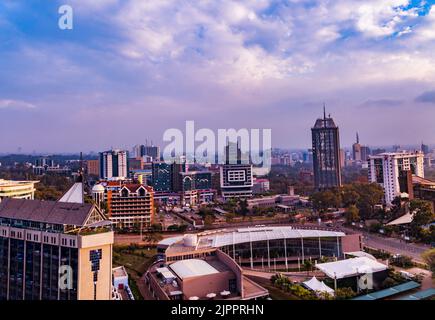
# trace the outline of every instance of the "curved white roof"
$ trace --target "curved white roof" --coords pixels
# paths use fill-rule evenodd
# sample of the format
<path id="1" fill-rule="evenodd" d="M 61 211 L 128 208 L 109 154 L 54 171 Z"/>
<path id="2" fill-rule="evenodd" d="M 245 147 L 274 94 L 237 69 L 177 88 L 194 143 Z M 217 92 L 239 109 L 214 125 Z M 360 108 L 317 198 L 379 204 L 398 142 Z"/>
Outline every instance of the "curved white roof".
<path id="1" fill-rule="evenodd" d="M 222 232 L 200 237 L 199 243 L 199 247 L 204 246 L 220 247 L 228 245 L 250 242 L 281 239 L 315 238 L 324 237 L 341 237 L 345 236 L 345 233 L 332 231 L 301 229 L 296 229 L 288 226 L 286 227 L 272 227 L 250 228 L 239 229 L 231 231 Z"/>
<path id="2" fill-rule="evenodd" d="M 164 239 L 159 242 L 158 241 L 158 246 L 169 246 L 182 240 L 183 240 L 183 236 L 177 236 L 175 237 L 171 237 Z"/>
<path id="3" fill-rule="evenodd" d="M 191 259 L 187 260 L 183 260 L 175 262 L 169 265 L 169 268 L 181 279 L 183 279 L 191 277 L 202 276 L 206 275 L 219 273 L 219 271 L 203 260 L 195 259 Z"/>

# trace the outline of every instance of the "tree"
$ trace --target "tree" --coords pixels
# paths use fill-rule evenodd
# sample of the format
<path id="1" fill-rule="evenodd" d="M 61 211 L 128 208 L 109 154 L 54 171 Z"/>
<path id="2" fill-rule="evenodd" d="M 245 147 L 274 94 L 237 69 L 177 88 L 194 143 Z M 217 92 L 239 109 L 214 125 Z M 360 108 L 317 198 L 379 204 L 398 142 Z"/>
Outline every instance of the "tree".
<path id="1" fill-rule="evenodd" d="M 345 213 L 345 218 L 347 223 L 350 223 L 355 222 L 360 220 L 359 213 L 359 209 L 355 206 L 357 205 L 351 204 L 347 209 Z"/>
<path id="2" fill-rule="evenodd" d="M 422 200 L 415 199 L 410 202 L 410 211 L 413 215 L 412 221 L 410 225 L 412 234 L 417 237 L 421 227 L 433 221 L 435 218 L 430 202 Z"/>
<path id="3" fill-rule="evenodd" d="M 244 217 L 248 214 L 249 210 L 248 208 L 248 204 L 246 199 L 242 199 L 244 200 L 240 200 L 238 204 L 238 213 Z"/>
<path id="4" fill-rule="evenodd" d="M 435 278 L 435 249 L 432 249 L 425 251 L 422 255 L 423 260 L 427 263 L 429 268 L 432 273 L 432 277 Z"/>
<path id="5" fill-rule="evenodd" d="M 335 291 L 335 296 L 336 300 L 343 300 L 353 298 L 356 294 L 350 287 L 346 287 L 344 288 L 337 288 Z"/>
<path id="6" fill-rule="evenodd" d="M 341 198 L 339 194 L 339 193 L 334 190 L 325 190 L 323 191 L 317 192 L 313 194 L 310 198 L 314 208 L 320 212 L 325 212 L 328 208 L 333 207 L 338 208 L 341 202 Z"/>

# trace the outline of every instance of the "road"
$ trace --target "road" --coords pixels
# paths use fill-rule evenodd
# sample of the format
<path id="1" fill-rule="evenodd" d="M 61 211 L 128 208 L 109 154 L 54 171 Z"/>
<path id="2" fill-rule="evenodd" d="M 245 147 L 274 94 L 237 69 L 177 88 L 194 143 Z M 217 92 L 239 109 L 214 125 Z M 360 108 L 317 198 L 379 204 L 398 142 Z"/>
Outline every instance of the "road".
<path id="1" fill-rule="evenodd" d="M 423 263 L 423 259 L 421 258 L 421 254 L 426 250 L 430 249 L 430 246 L 421 244 L 408 243 L 400 239 L 379 236 L 374 234 L 362 231 L 358 231 L 363 235 L 363 241 L 365 246 L 386 251 L 392 254 L 396 254 L 405 255 L 410 257 L 415 261 Z M 345 232 L 351 231 L 355 232 L 355 230 L 347 228 L 342 227 L 341 229 Z"/>

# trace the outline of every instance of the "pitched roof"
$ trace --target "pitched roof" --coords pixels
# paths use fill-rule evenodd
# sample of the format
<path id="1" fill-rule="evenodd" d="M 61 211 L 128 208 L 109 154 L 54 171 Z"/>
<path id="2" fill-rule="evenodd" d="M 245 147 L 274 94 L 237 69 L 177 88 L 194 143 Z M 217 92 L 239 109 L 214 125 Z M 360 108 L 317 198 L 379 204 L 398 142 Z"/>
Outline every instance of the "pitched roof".
<path id="1" fill-rule="evenodd" d="M 67 225 L 83 226 L 86 222 L 87 219 L 93 208 L 92 204 L 67 203 L 63 202 L 47 201 L 22 199 L 6 198 L 0 204 L 0 218 L 6 218 L 49 223 Z"/>
<path id="2" fill-rule="evenodd" d="M 59 200 L 59 202 L 79 203 L 84 203 L 83 184 L 84 183 L 78 182 L 73 185 Z"/>

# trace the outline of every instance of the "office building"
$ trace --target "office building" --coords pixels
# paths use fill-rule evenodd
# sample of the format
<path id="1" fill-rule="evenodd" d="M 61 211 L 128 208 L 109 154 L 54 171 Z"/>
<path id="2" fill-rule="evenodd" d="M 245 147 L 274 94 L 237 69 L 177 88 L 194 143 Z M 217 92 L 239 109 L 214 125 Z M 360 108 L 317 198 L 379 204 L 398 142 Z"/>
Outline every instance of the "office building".
<path id="1" fill-rule="evenodd" d="M 34 194 L 36 190 L 34 185 L 40 181 L 15 181 L 0 179 L 0 202 L 5 198 L 31 199 L 34 199 Z"/>
<path id="2" fill-rule="evenodd" d="M 247 158 L 242 153 L 238 145 L 234 143 L 228 143 L 225 149 L 225 163 L 220 168 L 220 186 L 222 197 L 226 200 L 233 198 L 248 198 L 252 197 L 253 177 L 253 169 Z"/>
<path id="3" fill-rule="evenodd" d="M 367 162 L 370 155 L 371 155 L 371 151 L 369 147 L 365 146 L 361 146 L 361 159 L 363 162 Z"/>
<path id="4" fill-rule="evenodd" d="M 356 161 L 360 161 L 362 160 L 361 149 L 362 146 L 361 145 L 359 142 L 359 136 L 357 132 L 356 137 L 356 143 L 353 144 L 352 149 L 353 160 Z"/>
<path id="5" fill-rule="evenodd" d="M 95 160 L 87 160 L 86 163 L 86 171 L 88 175 L 99 176 L 100 172 L 100 167 L 99 160 L 97 159 Z"/>
<path id="6" fill-rule="evenodd" d="M 145 230 L 151 226 L 154 216 L 155 211 L 154 204 L 154 191 L 152 187 L 141 184 L 127 183 L 120 181 L 107 181 L 94 186 L 92 190 L 92 196 L 96 204 L 101 207 L 105 207 L 107 211 L 106 214 L 108 218 L 120 228 L 131 228 L 140 227 Z M 101 205 L 104 201 L 106 205 Z"/>
<path id="7" fill-rule="evenodd" d="M 340 148 L 339 135 L 339 129 L 335 124 L 331 117 L 326 117 L 325 109 L 323 118 L 318 118 L 312 130 L 313 161 L 314 177 L 314 184 L 316 189 L 323 189 L 341 186 Z"/>
<path id="8" fill-rule="evenodd" d="M 0 203 L 0 300 L 110 300 L 112 287 L 112 249 L 114 236 L 111 230 L 111 225 L 94 205 L 85 203 L 46 201 L 7 198 Z M 82 189 L 75 185 L 72 193 Z M 76 199 L 71 193 L 66 198 Z"/>
<path id="9" fill-rule="evenodd" d="M 127 178 L 129 170 L 128 165 L 128 152 L 120 150 L 111 150 L 109 151 L 101 152 L 99 161 L 100 165 L 100 179 L 120 179 Z"/>
<path id="10" fill-rule="evenodd" d="M 180 173 L 187 172 L 187 165 L 184 161 L 169 163 L 162 161 L 152 162 L 152 183 L 155 191 L 162 192 L 179 192 L 182 188 L 182 183 Z"/>
<path id="11" fill-rule="evenodd" d="M 400 152 L 396 153 L 381 153 L 383 154 L 369 156 L 369 181 L 373 183 L 378 183 L 383 187 L 385 195 L 385 202 L 387 206 L 391 206 L 392 202 L 396 197 L 400 197 L 406 191 L 401 188 L 400 178 L 407 174 L 407 172 L 418 177 L 424 178 L 424 156 L 422 152 Z"/>
<path id="12" fill-rule="evenodd" d="M 424 155 L 426 155 L 430 153 L 429 146 L 425 144 L 422 143 L 421 146 L 421 151 L 422 151 Z"/>

